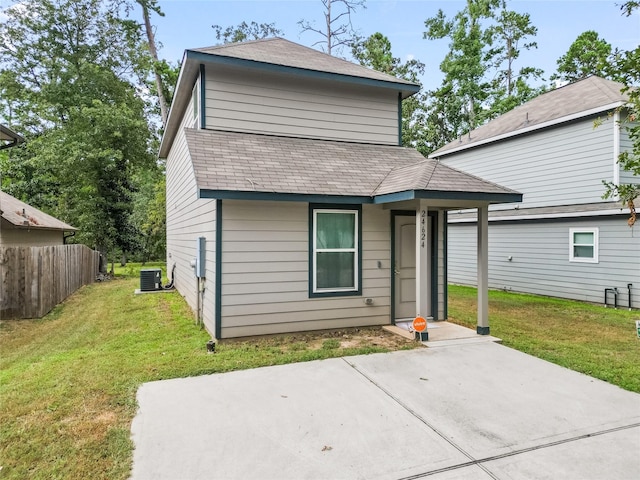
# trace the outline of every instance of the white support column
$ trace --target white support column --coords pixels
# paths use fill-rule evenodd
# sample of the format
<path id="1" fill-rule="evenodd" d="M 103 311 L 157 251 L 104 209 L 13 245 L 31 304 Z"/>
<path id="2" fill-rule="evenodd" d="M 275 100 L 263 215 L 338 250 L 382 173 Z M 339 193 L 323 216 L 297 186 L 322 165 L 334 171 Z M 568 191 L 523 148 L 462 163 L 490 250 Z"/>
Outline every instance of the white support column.
<path id="1" fill-rule="evenodd" d="M 430 315 L 431 309 L 430 303 L 431 299 L 430 252 L 429 232 L 428 209 L 426 201 L 420 200 L 419 208 L 416 212 L 416 314 L 426 319 Z"/>
<path id="2" fill-rule="evenodd" d="M 477 333 L 483 335 L 489 335 L 488 300 L 488 206 L 484 206 L 477 209 L 477 293 L 478 297 L 477 302 Z"/>

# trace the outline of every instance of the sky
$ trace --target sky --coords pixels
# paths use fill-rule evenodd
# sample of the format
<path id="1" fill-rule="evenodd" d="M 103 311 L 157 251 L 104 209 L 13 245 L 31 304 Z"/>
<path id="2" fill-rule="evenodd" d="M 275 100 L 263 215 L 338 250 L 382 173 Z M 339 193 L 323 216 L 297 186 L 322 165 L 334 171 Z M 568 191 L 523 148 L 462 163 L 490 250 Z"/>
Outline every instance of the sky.
<path id="1" fill-rule="evenodd" d="M 165 17 L 153 16 L 152 22 L 156 27 L 156 39 L 162 43 L 161 57 L 173 62 L 180 60 L 185 49 L 215 45 L 217 42 L 212 25 L 216 24 L 225 27 L 243 22 L 273 23 L 284 32 L 284 38 L 310 47 L 321 38 L 318 34 L 311 32 L 301 33 L 297 22 L 302 19 L 312 21 L 321 27 L 323 20 L 323 7 L 320 0 L 159 0 L 159 4 Z M 529 52 L 522 52 L 519 66 L 533 66 L 544 69 L 546 79 L 555 72 L 557 59 L 566 52 L 578 35 L 587 30 L 594 30 L 614 47 L 629 50 L 640 44 L 640 12 L 636 12 L 630 17 L 623 16 L 618 5 L 624 0 L 509 0 L 508 9 L 530 14 L 532 24 L 539 29 L 535 38 L 538 48 Z M 464 7 L 465 0 L 367 0 L 365 9 L 358 9 L 352 16 L 353 26 L 364 37 L 379 31 L 389 38 L 394 55 L 402 59 L 415 58 L 426 64 L 426 73 L 422 80 L 423 87 L 430 89 L 439 86 L 442 76 L 438 68 L 447 51 L 448 40 L 423 40 L 424 21 L 442 9 L 449 18 Z"/>

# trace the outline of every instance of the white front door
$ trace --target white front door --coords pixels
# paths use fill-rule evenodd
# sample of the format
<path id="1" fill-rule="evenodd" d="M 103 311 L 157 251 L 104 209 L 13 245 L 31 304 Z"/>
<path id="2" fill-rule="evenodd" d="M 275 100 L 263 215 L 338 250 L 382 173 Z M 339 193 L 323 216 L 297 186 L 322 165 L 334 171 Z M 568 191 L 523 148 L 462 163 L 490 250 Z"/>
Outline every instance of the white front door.
<path id="1" fill-rule="evenodd" d="M 416 318 L 416 221 L 415 216 L 403 216 L 395 216 L 395 262 L 394 269 L 395 291 L 395 320 Z"/>

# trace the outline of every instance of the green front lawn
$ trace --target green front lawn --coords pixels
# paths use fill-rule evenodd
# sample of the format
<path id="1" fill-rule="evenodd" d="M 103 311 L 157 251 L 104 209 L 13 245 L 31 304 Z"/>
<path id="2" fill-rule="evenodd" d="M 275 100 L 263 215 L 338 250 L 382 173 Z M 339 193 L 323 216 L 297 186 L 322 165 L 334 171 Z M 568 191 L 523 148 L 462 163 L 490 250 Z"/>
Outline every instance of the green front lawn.
<path id="1" fill-rule="evenodd" d="M 194 324 L 193 314 L 178 293 L 132 295 L 139 286 L 139 266 L 129 266 L 116 271 L 119 275 L 115 280 L 84 287 L 41 320 L 0 321 L 0 479 L 124 479 L 129 476 L 133 447 L 130 437 L 130 424 L 136 412 L 136 391 L 142 382 L 334 357 L 387 351 L 391 349 L 413 348 L 417 345 L 377 329 L 359 329 L 356 335 L 346 331 L 318 335 L 302 334 L 220 343 L 214 355 L 206 353 L 206 343 L 211 337 Z"/>
<path id="2" fill-rule="evenodd" d="M 132 458 L 130 424 L 136 411 L 136 391 L 140 384 L 148 381 L 334 357 L 415 347 L 419 344 L 386 334 L 379 329 L 288 335 L 222 342 L 214 355 L 206 353 L 207 333 L 195 325 L 192 313 L 178 293 L 133 296 L 133 292 L 139 285 L 139 265 L 118 270 L 116 280 L 85 286 L 42 320 L 0 321 L 0 479 L 124 479 L 128 477 Z M 575 302 L 499 292 L 490 292 L 491 333 L 502 338 L 506 345 L 591 375 L 640 393 L 640 341 L 636 336 L 633 320 L 640 317 L 640 312 L 617 311 Z M 475 329 L 475 289 L 451 286 L 449 307 L 451 319 Z"/>

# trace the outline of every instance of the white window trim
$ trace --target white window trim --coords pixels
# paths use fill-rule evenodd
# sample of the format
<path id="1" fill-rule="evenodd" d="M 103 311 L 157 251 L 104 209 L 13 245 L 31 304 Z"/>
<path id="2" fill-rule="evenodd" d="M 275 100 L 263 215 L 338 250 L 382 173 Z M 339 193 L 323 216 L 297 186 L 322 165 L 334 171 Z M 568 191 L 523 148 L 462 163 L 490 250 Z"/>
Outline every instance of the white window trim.
<path id="1" fill-rule="evenodd" d="M 312 274 L 313 284 L 312 293 L 323 293 L 356 292 L 359 290 L 359 277 L 358 273 L 359 257 L 359 253 L 358 249 L 359 241 L 358 235 L 359 231 L 358 227 L 359 223 L 358 210 L 348 209 L 313 209 L 313 250 L 312 254 L 313 262 L 312 267 L 313 269 Z M 338 288 L 317 288 L 317 252 L 354 252 L 354 263 L 353 267 L 354 277 L 354 287 Z M 354 214 L 354 247 L 341 249 L 317 249 L 317 213 L 331 213 Z"/>
<path id="2" fill-rule="evenodd" d="M 569 228 L 569 262 L 586 263 L 599 263 L 599 227 L 594 227 L 592 228 Z M 575 233 L 593 233 L 594 243 L 587 246 L 593 246 L 594 251 L 594 255 L 592 258 L 582 257 L 574 257 L 574 247 L 575 245 L 573 241 Z"/>

